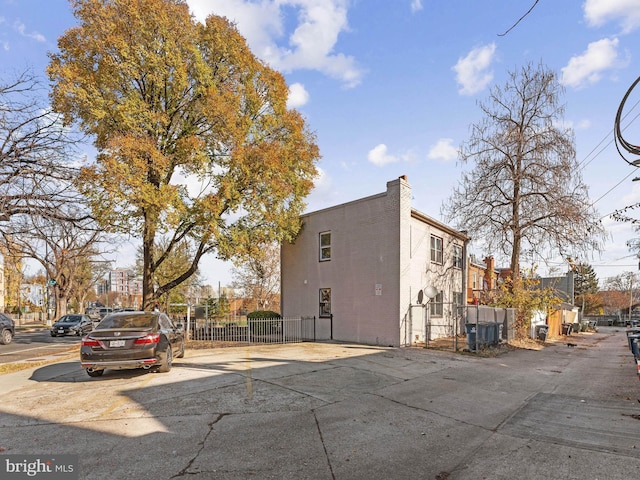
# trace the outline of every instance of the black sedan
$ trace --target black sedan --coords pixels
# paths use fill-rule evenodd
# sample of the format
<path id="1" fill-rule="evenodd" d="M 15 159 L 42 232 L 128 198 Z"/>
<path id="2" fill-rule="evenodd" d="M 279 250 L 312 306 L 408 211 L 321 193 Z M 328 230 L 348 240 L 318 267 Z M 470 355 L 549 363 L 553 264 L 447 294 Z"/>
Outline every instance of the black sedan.
<path id="1" fill-rule="evenodd" d="M 2 313 L 0 313 L 0 344 L 7 344 L 11 343 L 15 333 L 15 328 L 13 319 Z"/>
<path id="2" fill-rule="evenodd" d="M 183 357 L 185 348 L 182 324 L 174 325 L 170 318 L 162 312 L 118 312 L 107 315 L 95 328 L 92 332 L 82 339 L 80 354 L 81 364 L 89 376 L 94 377 L 102 375 L 105 369 L 153 369 L 160 372 L 167 372 L 171 370 L 173 357 Z"/>
<path id="3" fill-rule="evenodd" d="M 93 323 L 91 319 L 88 315 L 80 314 L 69 314 L 61 317 L 53 324 L 50 330 L 51 337 L 68 335 L 71 334 L 79 336 L 89 332 L 93 329 Z"/>

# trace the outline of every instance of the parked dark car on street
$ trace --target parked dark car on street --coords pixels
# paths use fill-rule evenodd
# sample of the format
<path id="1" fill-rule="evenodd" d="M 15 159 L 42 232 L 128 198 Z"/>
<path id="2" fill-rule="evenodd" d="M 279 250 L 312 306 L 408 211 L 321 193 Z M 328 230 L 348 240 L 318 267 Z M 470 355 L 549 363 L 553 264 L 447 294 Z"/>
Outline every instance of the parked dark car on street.
<path id="1" fill-rule="evenodd" d="M 57 336 L 63 336 L 69 334 L 71 334 L 79 336 L 89 332 L 93 329 L 93 322 L 88 315 L 80 314 L 69 314 L 63 316 L 53 324 L 50 330 L 50 335 L 54 337 Z"/>
<path id="2" fill-rule="evenodd" d="M 12 319 L 5 314 L 0 313 L 0 344 L 10 344 L 15 334 L 15 328 L 13 319 Z"/>
<path id="3" fill-rule="evenodd" d="M 168 316 L 161 312 L 127 312 L 111 313 L 103 318 L 91 333 L 82 339 L 80 354 L 81 365 L 90 377 L 97 377 L 103 374 L 105 369 L 134 369 L 138 368 L 151 369 L 161 372 L 167 372 L 171 370 L 174 356 L 179 358 L 184 356 L 184 332 L 181 324 L 174 324 Z"/>

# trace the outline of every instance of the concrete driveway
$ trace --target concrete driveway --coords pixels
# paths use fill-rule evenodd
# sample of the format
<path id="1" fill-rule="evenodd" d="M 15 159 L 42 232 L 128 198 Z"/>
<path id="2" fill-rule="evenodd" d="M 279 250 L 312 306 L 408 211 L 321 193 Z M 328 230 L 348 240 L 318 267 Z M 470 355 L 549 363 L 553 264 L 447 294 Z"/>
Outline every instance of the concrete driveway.
<path id="1" fill-rule="evenodd" d="M 640 386 L 623 328 L 601 328 L 600 333 L 571 335 L 575 348 L 559 342 L 539 351 L 516 350 L 492 359 L 420 349 L 395 349 L 346 344 L 304 344 L 188 351 L 185 359 L 177 359 L 171 372 L 164 374 L 108 370 L 101 378 L 89 378 L 75 361 L 64 361 L 37 369 L 0 376 L 0 459 L 7 454 L 80 455 L 80 479 L 337 479 L 341 480 L 362 479 L 628 479 L 640 477 Z"/>

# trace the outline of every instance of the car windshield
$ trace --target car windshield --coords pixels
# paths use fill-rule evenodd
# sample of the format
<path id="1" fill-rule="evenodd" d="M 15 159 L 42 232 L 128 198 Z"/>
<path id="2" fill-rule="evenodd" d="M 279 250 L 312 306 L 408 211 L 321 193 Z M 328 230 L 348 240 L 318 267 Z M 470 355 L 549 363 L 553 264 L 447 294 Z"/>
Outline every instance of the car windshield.
<path id="1" fill-rule="evenodd" d="M 98 325 L 96 329 L 130 328 L 155 328 L 157 321 L 156 316 L 151 313 L 150 314 L 124 315 L 113 315 L 105 317 Z"/>
<path id="2" fill-rule="evenodd" d="M 80 322 L 81 318 L 80 316 L 64 316 L 66 317 L 62 317 L 59 321 L 61 322 L 72 323 L 76 323 Z"/>

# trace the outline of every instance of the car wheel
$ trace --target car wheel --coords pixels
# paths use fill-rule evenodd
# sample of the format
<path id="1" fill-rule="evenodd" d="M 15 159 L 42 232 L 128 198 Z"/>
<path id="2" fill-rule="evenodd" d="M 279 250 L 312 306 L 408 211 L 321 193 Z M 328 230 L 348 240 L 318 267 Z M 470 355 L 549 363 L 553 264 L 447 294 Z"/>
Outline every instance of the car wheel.
<path id="1" fill-rule="evenodd" d="M 11 343 L 13 336 L 12 332 L 8 329 L 4 329 L 1 334 L 0 337 L 0 344 L 6 344 L 4 345 Z"/>
<path id="2" fill-rule="evenodd" d="M 184 340 L 181 344 L 181 348 L 179 354 L 175 356 L 178 358 L 183 358 L 185 354 L 185 349 Z"/>
<path id="3" fill-rule="evenodd" d="M 87 374 L 91 377 L 99 377 L 103 375 L 104 371 L 104 369 L 98 370 L 94 370 L 86 369 Z"/>
<path id="4" fill-rule="evenodd" d="M 56 337 L 56 334 L 52 332 L 49 334 L 53 337 Z"/>
<path id="5" fill-rule="evenodd" d="M 158 372 L 165 373 L 170 371 L 172 367 L 172 351 L 170 345 L 168 345 L 163 355 L 164 359 L 163 363 L 159 366 L 158 371 Z"/>

